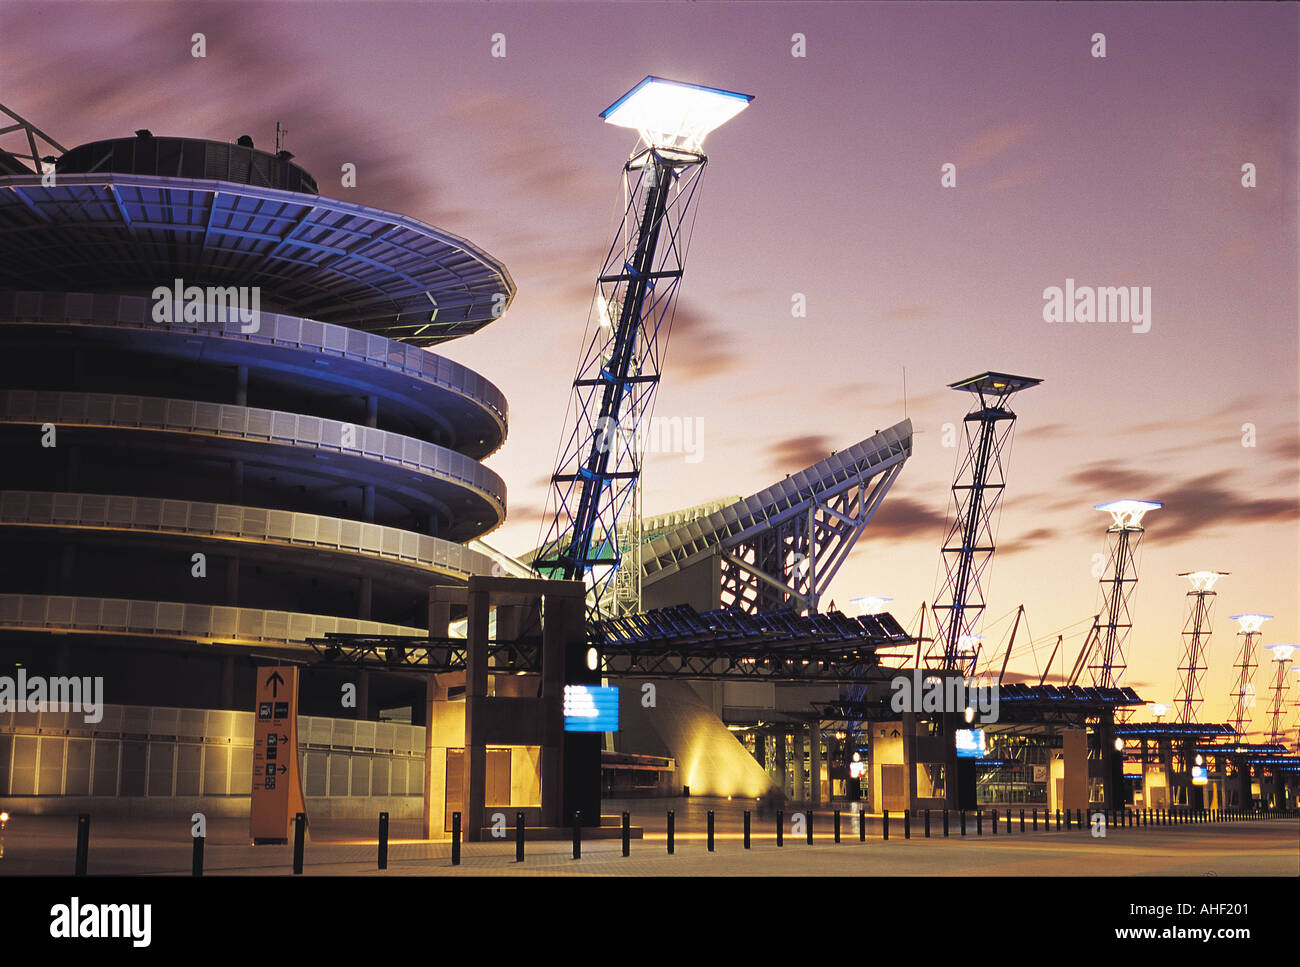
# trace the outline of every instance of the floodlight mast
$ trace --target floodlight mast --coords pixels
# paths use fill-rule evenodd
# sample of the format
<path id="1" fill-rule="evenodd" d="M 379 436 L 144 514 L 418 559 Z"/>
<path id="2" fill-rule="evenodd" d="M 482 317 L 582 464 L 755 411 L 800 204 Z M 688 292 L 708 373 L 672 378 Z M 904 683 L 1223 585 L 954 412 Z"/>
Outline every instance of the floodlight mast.
<path id="1" fill-rule="evenodd" d="M 1256 649 L 1262 633 L 1261 629 L 1263 622 L 1272 619 L 1271 615 L 1256 613 L 1245 613 L 1231 616 L 1231 620 L 1238 622 L 1239 628 L 1238 636 L 1242 643 L 1235 666 L 1239 671 L 1236 689 L 1232 694 L 1233 706 L 1230 718 L 1231 725 L 1239 740 L 1246 736 L 1252 717 L 1249 709 L 1255 704 L 1255 689 L 1252 681 L 1254 669 L 1258 666 L 1255 660 Z"/>
<path id="2" fill-rule="evenodd" d="M 1218 579 L 1230 572 L 1198 571 L 1180 573 L 1179 577 L 1187 577 L 1193 588 L 1187 592 L 1189 611 L 1182 634 L 1184 642 L 1184 658 L 1179 670 L 1182 675 L 1179 694 L 1175 701 L 1178 711 L 1177 722 L 1182 723 L 1196 723 L 1203 700 L 1200 689 L 1201 679 L 1206 669 L 1206 655 L 1212 632 L 1212 608 L 1217 595 L 1213 588 Z"/>
<path id="3" fill-rule="evenodd" d="M 974 394 L 976 398 L 964 421 L 966 449 L 959 463 L 952 488 L 956 513 L 941 552 L 945 566 L 945 580 L 933 605 L 938 632 L 926 654 L 926 666 L 943 670 L 960 670 L 973 676 L 980 652 L 978 641 L 972 634 L 985 606 L 980 581 L 994 554 L 993 514 L 1006 487 L 1002 453 L 1013 432 L 1016 415 L 1007 405 L 1014 393 L 1038 385 L 1042 380 L 989 372 L 949 385 L 953 389 Z M 968 642 L 974 646 L 963 650 Z"/>
<path id="4" fill-rule="evenodd" d="M 708 162 L 701 145 L 708 132 L 747 106 L 751 96 L 648 77 L 601 114 L 608 124 L 636 128 L 645 144 L 623 165 L 627 201 L 624 216 L 597 280 L 594 302 L 596 321 L 573 383 L 570 430 L 565 434 L 547 506 L 551 524 L 533 565 L 541 576 L 586 580 L 591 593 L 588 601 L 596 616 L 640 608 L 640 580 L 621 581 L 616 595 L 612 590 L 622 562 L 619 534 L 620 522 L 632 524 L 628 545 L 634 557 L 641 551 L 636 525 L 643 444 L 638 424 L 650 414 L 671 325 L 672 309 L 688 248 L 690 227 L 686 217 Z"/>
<path id="5" fill-rule="evenodd" d="M 1283 714 L 1284 698 L 1287 690 L 1286 671 L 1297 645 L 1291 644 L 1274 644 L 1265 647 L 1274 654 L 1273 660 L 1277 667 L 1273 688 L 1273 695 L 1269 711 L 1271 722 L 1268 741 L 1272 743 L 1281 743 L 1285 732 L 1280 728 Z"/>
<path id="6" fill-rule="evenodd" d="M 1088 666 L 1094 687 L 1118 687 L 1126 669 L 1125 647 L 1131 630 L 1130 604 L 1137 581 L 1134 555 L 1144 532 L 1141 522 L 1146 512 L 1162 507 L 1160 502 L 1133 500 L 1117 500 L 1097 505 L 1095 509 L 1110 512 L 1113 522 L 1107 530 L 1109 550 L 1107 568 L 1099 582 L 1103 591 L 1104 609 L 1098 618 L 1096 644 L 1099 649 L 1099 661 Z"/>

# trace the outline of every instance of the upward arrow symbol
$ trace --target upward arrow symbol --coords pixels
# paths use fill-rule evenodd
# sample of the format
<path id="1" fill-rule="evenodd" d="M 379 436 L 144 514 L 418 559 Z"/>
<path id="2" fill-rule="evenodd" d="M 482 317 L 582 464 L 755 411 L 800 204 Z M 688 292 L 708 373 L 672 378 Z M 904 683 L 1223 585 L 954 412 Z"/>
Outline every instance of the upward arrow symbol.
<path id="1" fill-rule="evenodd" d="M 273 671 L 266 683 L 271 686 L 273 691 L 273 698 L 278 697 L 278 686 L 285 683 L 285 681 L 278 671 Z"/>

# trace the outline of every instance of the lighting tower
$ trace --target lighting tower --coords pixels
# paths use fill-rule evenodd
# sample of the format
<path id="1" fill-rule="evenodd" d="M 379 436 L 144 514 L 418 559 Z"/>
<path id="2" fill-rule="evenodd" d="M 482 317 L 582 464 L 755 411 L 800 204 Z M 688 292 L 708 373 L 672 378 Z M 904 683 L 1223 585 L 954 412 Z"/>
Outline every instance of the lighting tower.
<path id="1" fill-rule="evenodd" d="M 1285 676 L 1287 667 L 1297 646 L 1293 644 L 1272 644 L 1265 649 L 1273 652 L 1277 670 L 1273 686 L 1273 696 L 1270 706 L 1271 725 L 1268 741 L 1274 743 L 1281 743 L 1284 732 L 1280 727 L 1283 713 L 1284 701 L 1287 685 Z"/>
<path id="2" fill-rule="evenodd" d="M 1146 706 L 1155 718 L 1157 724 L 1160 723 L 1164 715 L 1168 714 L 1171 709 L 1169 705 L 1161 703 L 1153 703 Z"/>
<path id="3" fill-rule="evenodd" d="M 1189 600 L 1189 613 L 1182 633 L 1185 649 L 1183 663 L 1178 667 L 1182 675 L 1179 694 L 1175 701 L 1178 711 L 1177 722 L 1190 724 L 1197 722 L 1201 702 L 1200 681 L 1206 669 L 1206 656 L 1212 632 L 1212 610 L 1216 594 L 1212 589 L 1219 578 L 1230 572 L 1203 571 L 1183 572 L 1178 575 L 1188 578 L 1193 588 L 1186 593 Z"/>
<path id="4" fill-rule="evenodd" d="M 1135 554 L 1144 531 L 1141 521 L 1145 513 L 1163 506 L 1158 502 L 1124 499 L 1096 505 L 1095 509 L 1110 512 L 1113 522 L 1108 529 L 1108 564 L 1100 581 L 1104 602 L 1103 612 L 1099 615 L 1095 648 L 1099 651 L 1098 660 L 1088 666 L 1094 687 L 1118 687 L 1127 666 L 1124 650 L 1131 628 L 1130 603 L 1137 581 Z"/>
<path id="5" fill-rule="evenodd" d="M 961 455 L 952 489 L 956 513 L 942 550 L 946 574 L 934 606 L 938 631 L 925 659 L 930 667 L 973 674 L 979 655 L 978 643 L 963 653 L 964 640 L 969 640 L 985 606 L 980 580 L 994 553 L 993 516 L 1006 485 L 1002 454 L 1010 439 L 1017 415 L 1007 406 L 1014 393 L 1038 385 L 1042 380 L 992 372 L 988 372 L 950 385 L 952 389 L 972 393 L 975 398 L 970 411 L 964 418 L 965 452 Z"/>
<path id="6" fill-rule="evenodd" d="M 1240 625 L 1238 635 L 1242 642 L 1235 667 L 1239 670 L 1236 691 L 1232 693 L 1233 705 L 1231 716 L 1231 725 L 1239 739 L 1246 735 L 1251 719 L 1250 709 L 1255 705 L 1255 690 L 1252 680 L 1254 670 L 1257 666 L 1255 660 L 1256 647 L 1262 633 L 1261 628 L 1263 622 L 1272 619 L 1271 615 L 1256 613 L 1244 613 L 1229 617 Z"/>
<path id="7" fill-rule="evenodd" d="M 635 523 L 642 451 L 637 425 L 649 414 L 671 325 L 673 301 L 683 272 L 690 232 L 687 216 L 708 160 L 701 150 L 704 136 L 748 106 L 752 96 L 650 76 L 599 115 L 608 123 L 637 130 L 642 143 L 623 167 L 626 204 L 623 220 L 598 277 L 585 350 L 573 383 L 572 404 L 547 507 L 552 522 L 533 566 L 543 576 L 587 580 L 598 613 L 614 610 L 609 590 L 620 564 L 619 522 Z M 630 532 L 626 544 L 640 553 L 640 535 Z M 627 585 L 638 599 L 639 580 Z"/>

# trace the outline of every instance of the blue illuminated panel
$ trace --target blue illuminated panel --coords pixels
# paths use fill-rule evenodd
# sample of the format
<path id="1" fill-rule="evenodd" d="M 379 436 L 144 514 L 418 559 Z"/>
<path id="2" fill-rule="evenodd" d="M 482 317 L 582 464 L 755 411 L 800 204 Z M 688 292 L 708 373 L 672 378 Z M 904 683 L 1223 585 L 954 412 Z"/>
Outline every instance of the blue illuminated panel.
<path id="1" fill-rule="evenodd" d="M 563 698 L 564 730 L 568 732 L 618 732 L 619 689 L 615 686 L 565 685 Z"/>
<path id="2" fill-rule="evenodd" d="M 956 743 L 956 753 L 958 757 L 980 758 L 984 756 L 986 751 L 984 730 L 957 730 L 955 735 Z"/>

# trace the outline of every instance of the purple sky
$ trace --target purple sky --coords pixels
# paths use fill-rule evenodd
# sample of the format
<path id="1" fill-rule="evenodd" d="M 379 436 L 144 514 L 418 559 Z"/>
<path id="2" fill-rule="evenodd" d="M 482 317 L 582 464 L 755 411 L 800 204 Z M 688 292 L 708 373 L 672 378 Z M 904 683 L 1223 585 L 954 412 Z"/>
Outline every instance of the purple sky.
<path id="1" fill-rule="evenodd" d="M 287 145 L 328 194 L 402 212 L 468 238 L 507 263 L 520 292 L 503 320 L 440 351 L 493 379 L 511 401 L 511 438 L 490 463 L 510 485 L 510 520 L 488 540 L 512 553 L 534 545 L 595 276 L 621 205 L 620 166 L 636 139 L 595 116 L 648 72 L 755 94 L 752 106 L 705 142 L 711 160 L 655 414 L 703 420 L 702 460 L 661 453 L 647 458 L 644 501 L 648 514 L 755 489 L 903 418 L 902 370 L 905 366 L 915 454 L 831 591 L 841 609 L 857 594 L 890 594 L 904 623 L 934 594 L 956 451 L 942 446 L 944 422 L 959 423 L 969 400 L 944 386 L 989 368 L 1044 379 L 1023 397 L 988 595 L 986 643 L 999 653 L 1015 607 L 1024 602 L 1036 648 L 1017 646 L 1012 669 L 1035 676 L 1063 627 L 1068 667 L 1099 604 L 1092 556 L 1103 551 L 1106 519 L 1092 504 L 1125 496 L 1165 501 L 1147 520 L 1126 683 L 1154 702 L 1174 700 L 1186 603 L 1181 570 L 1232 571 L 1219 585 L 1203 718 L 1224 719 L 1236 645 L 1230 613 L 1271 611 L 1264 642 L 1300 641 L 1297 241 L 1297 6 L 1268 4 L 353 4 L 0 3 L 0 101 L 70 146 L 148 126 L 156 133 L 232 140 L 245 132 L 269 148 L 277 119 L 288 128 Z M 1043 289 L 1076 284 L 1151 286 L 1152 328 L 1043 322 Z M 940 188 L 940 165 L 957 164 L 957 188 Z M 339 187 L 342 163 L 357 164 L 357 188 Z M 207 35 L 207 58 L 190 57 L 192 33 Z M 1106 34 L 1106 59 L 1089 56 L 1094 32 Z M 1258 187 L 1240 186 L 1245 162 L 1257 166 Z M 807 297 L 807 318 L 790 316 L 794 293 Z M 806 35 L 807 57 L 791 57 L 793 33 Z M 490 56 L 496 32 L 506 34 L 506 58 Z M 1254 424 L 1257 446 L 1242 446 L 1245 423 Z"/>

